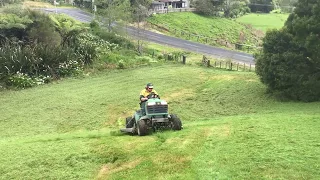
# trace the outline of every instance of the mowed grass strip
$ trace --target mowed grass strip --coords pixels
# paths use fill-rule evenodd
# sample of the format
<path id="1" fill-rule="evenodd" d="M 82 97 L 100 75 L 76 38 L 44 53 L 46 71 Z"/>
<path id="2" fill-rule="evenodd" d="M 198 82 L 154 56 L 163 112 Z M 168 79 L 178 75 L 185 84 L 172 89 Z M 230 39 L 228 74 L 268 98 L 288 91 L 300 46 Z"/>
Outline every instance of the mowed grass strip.
<path id="1" fill-rule="evenodd" d="M 138 177 L 142 179 L 302 179 L 320 179 L 319 167 L 320 157 L 318 152 L 320 145 L 319 132 L 320 103 L 279 102 L 265 94 L 265 88 L 254 74 L 249 72 L 233 72 L 193 66 L 183 66 L 177 64 L 112 71 L 78 79 L 66 79 L 55 83 L 21 91 L 2 91 L 0 95 L 0 179 L 134 179 Z M 159 132 L 143 137 L 125 135 L 118 132 L 124 124 L 124 118 L 133 114 L 138 107 L 139 92 L 147 82 L 153 82 L 162 99 L 168 100 L 171 112 L 179 115 L 183 122 L 184 130 L 176 132 L 170 131 Z"/>

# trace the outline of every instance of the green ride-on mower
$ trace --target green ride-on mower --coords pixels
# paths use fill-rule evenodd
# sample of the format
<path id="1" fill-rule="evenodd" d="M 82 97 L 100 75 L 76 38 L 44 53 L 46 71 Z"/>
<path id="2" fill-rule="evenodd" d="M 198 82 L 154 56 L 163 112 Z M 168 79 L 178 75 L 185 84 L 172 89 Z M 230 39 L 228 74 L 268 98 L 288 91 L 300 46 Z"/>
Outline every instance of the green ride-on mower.
<path id="1" fill-rule="evenodd" d="M 134 117 L 126 117 L 126 128 L 121 129 L 121 132 L 131 133 L 133 134 L 137 134 L 141 136 L 147 135 L 150 131 L 155 131 L 164 129 L 181 130 L 182 128 L 182 123 L 180 119 L 176 115 L 168 113 L 168 103 L 164 100 L 160 100 L 158 96 L 152 93 L 148 97 L 147 101 L 141 103 L 141 109 L 135 112 Z"/>

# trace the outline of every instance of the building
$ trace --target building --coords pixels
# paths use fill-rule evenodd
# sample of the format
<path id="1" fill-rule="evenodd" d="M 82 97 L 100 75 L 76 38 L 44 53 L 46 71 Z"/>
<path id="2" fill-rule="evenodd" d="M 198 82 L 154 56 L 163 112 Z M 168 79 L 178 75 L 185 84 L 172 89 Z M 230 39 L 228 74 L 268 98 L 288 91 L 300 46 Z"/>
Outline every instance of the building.
<path id="1" fill-rule="evenodd" d="M 161 9 L 174 8 L 189 8 L 189 4 L 188 0 L 156 0 L 152 2 L 151 9 L 157 10 Z"/>

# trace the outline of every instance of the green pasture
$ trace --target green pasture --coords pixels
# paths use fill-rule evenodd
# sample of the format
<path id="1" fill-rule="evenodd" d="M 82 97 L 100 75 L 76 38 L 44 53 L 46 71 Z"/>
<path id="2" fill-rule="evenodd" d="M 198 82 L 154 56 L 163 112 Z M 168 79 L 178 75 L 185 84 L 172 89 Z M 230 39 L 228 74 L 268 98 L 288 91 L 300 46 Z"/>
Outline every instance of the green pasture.
<path id="1" fill-rule="evenodd" d="M 261 14 L 251 13 L 253 14 L 248 14 L 240 17 L 236 19 L 236 21 L 242 23 L 246 24 L 250 24 L 253 28 L 261 30 L 264 32 L 265 32 L 269 29 L 278 29 L 282 28 L 289 15 L 290 14 L 278 14 L 274 13 L 268 14 Z"/>
<path id="2" fill-rule="evenodd" d="M 19 91 L 0 90 L 0 179 L 147 179 L 291 179 L 319 179 L 320 117 L 320 103 L 280 102 L 265 94 L 265 88 L 253 72 L 241 72 L 221 70 L 193 65 L 168 64 L 164 65 L 156 65 L 124 70 L 112 70 L 74 79 L 65 79 L 46 85 Z M 127 135 L 119 133 L 119 128 L 123 127 L 125 117 L 132 115 L 139 107 L 138 102 L 139 92 L 147 82 L 152 82 L 160 96 L 169 102 L 169 109 L 182 119 L 184 130 L 175 132 L 171 131 L 158 132 L 142 137 Z"/>

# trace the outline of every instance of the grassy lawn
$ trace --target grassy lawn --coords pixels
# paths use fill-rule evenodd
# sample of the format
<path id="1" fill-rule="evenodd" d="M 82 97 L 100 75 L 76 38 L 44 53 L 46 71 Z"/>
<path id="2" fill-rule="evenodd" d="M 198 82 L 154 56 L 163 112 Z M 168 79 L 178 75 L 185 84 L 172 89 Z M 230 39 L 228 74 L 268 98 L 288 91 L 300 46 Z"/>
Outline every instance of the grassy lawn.
<path id="1" fill-rule="evenodd" d="M 168 64 L 124 70 L 115 70 L 77 79 L 65 79 L 55 83 L 19 91 L 0 91 L 0 179 L 134 179 L 138 178 L 143 179 L 319 179 L 320 145 L 319 103 L 279 102 L 265 94 L 265 88 L 253 72 L 239 72 L 209 69 L 192 65 Z M 131 115 L 139 107 L 138 102 L 139 92 L 147 82 L 153 82 L 161 97 L 169 102 L 170 113 L 178 114 L 182 120 L 184 129 L 178 132 L 168 131 L 154 133 L 148 136 L 140 137 L 121 134 L 119 130 L 124 124 L 124 118 Z"/>
<path id="2" fill-rule="evenodd" d="M 278 29 L 282 28 L 289 15 L 290 14 L 257 14 L 251 13 L 253 14 L 250 14 L 237 18 L 236 21 L 239 22 L 246 24 L 250 24 L 251 25 L 255 28 L 261 30 L 265 32 L 269 29 Z"/>

